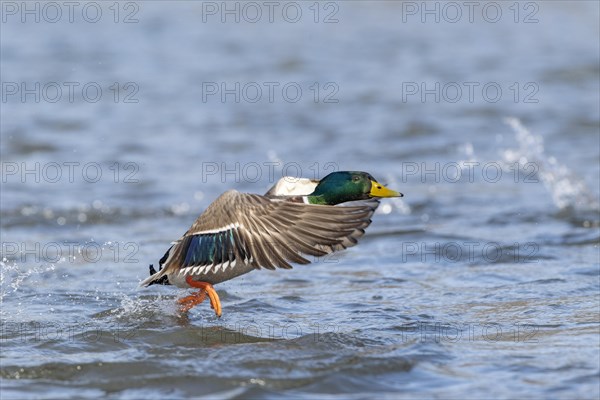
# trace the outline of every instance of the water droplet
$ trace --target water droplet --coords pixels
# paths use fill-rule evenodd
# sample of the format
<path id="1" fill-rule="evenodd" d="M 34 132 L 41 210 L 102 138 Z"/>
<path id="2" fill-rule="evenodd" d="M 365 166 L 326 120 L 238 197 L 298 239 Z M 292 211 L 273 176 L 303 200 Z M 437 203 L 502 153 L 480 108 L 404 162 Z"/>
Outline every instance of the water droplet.
<path id="1" fill-rule="evenodd" d="M 179 215 L 184 214 L 189 211 L 190 207 L 188 203 L 185 202 L 180 204 L 174 205 L 171 208 L 171 209 L 174 214 Z"/>
<path id="2" fill-rule="evenodd" d="M 472 143 L 468 142 L 464 145 L 464 153 L 468 156 L 472 156 L 474 152 L 474 149 Z"/>
<path id="3" fill-rule="evenodd" d="M 37 213 L 37 208 L 34 206 L 26 206 L 21 209 L 21 214 L 25 216 L 29 216 L 33 215 Z"/>
<path id="4" fill-rule="evenodd" d="M 67 220 L 63 217 L 59 217 L 58 219 L 57 217 L 57 221 L 58 225 L 65 225 L 66 221 Z"/>

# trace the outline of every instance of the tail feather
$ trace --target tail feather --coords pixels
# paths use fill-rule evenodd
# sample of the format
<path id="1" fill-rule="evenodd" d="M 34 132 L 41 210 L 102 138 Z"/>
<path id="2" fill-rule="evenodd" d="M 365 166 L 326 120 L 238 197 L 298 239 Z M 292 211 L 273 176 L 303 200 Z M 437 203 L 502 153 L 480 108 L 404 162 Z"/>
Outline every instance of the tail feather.
<path id="1" fill-rule="evenodd" d="M 158 284 L 169 285 L 168 279 L 163 270 L 159 270 L 157 273 L 152 264 L 149 267 L 150 272 L 150 276 L 141 282 L 140 285 L 146 287 L 154 284 Z"/>
<path id="2" fill-rule="evenodd" d="M 172 247 L 167 250 L 164 256 L 160 259 L 159 264 L 159 271 L 157 272 L 154 268 L 152 263 L 149 267 L 150 276 L 141 282 L 140 285 L 146 287 L 155 284 L 170 285 L 168 278 L 165 273 L 167 268 L 162 268 L 168 259 L 171 251 Z"/>

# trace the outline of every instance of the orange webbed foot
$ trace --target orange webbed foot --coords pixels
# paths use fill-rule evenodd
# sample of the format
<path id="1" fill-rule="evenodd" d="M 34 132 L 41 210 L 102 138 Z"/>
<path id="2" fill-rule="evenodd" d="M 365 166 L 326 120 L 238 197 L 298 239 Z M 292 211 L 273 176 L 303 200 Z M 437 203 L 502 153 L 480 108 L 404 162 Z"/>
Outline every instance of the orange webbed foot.
<path id="1" fill-rule="evenodd" d="M 182 304 L 182 311 L 186 312 L 203 301 L 208 293 L 212 308 L 217 316 L 221 318 L 222 310 L 219 297 L 212 284 L 206 282 L 194 281 L 192 276 L 186 277 L 186 281 L 190 286 L 201 289 L 200 292 L 194 295 L 187 296 L 179 300 L 179 303 Z"/>
<path id="2" fill-rule="evenodd" d="M 206 296 L 206 292 L 202 290 L 194 294 L 184 297 L 178 300 L 178 302 L 181 306 L 180 311 L 185 313 L 197 305 L 201 303 L 205 300 Z"/>

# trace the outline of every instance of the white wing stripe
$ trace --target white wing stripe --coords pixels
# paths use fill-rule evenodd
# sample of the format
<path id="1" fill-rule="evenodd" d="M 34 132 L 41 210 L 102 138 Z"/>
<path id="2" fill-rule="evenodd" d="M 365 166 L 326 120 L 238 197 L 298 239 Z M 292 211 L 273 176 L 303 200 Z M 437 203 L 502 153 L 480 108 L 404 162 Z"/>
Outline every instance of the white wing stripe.
<path id="1" fill-rule="evenodd" d="M 226 231 L 232 229 L 236 229 L 240 227 L 240 223 L 234 223 L 228 225 L 224 227 L 208 230 L 195 232 L 188 234 L 191 235 L 197 235 L 212 234 Z"/>
<path id="2" fill-rule="evenodd" d="M 179 270 L 178 274 L 183 276 L 194 275 L 200 275 L 208 273 L 215 273 L 220 270 L 225 271 L 230 268 L 234 268 L 238 260 L 233 260 L 233 263 L 228 260 L 227 262 L 221 263 L 214 266 L 214 270 L 212 265 L 200 266 L 192 266 L 183 268 Z"/>

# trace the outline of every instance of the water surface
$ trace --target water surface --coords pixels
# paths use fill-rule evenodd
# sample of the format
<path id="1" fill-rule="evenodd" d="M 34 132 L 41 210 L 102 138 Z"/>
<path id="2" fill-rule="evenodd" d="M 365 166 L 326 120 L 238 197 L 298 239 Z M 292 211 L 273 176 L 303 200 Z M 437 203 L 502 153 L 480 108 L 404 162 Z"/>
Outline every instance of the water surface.
<path id="1" fill-rule="evenodd" d="M 307 398 L 485 398 L 597 398 L 599 394 L 599 267 L 600 104 L 598 5 L 592 2 L 536 2 L 535 22 L 523 23 L 534 8 L 521 8 L 517 23 L 510 3 L 501 3 L 503 17 L 493 24 L 478 16 L 453 23 L 409 14 L 400 2 L 339 2 L 321 10 L 316 24 L 311 3 L 298 3 L 303 13 L 301 20 L 222 21 L 199 2 L 133 2 L 129 9 L 122 3 L 117 24 L 107 2 L 97 24 L 80 19 L 38 23 L 7 14 L 1 33 L 3 98 L 0 116 L 2 148 L 1 390 L 3 398 L 175 398 L 188 396 L 278 398 L 283 394 Z M 319 178 L 334 170 L 364 170 L 406 195 L 403 199 L 384 200 L 359 246 L 289 271 L 258 271 L 217 286 L 225 310 L 218 320 L 206 303 L 181 316 L 174 301 L 186 292 L 170 287 L 138 288 L 138 282 L 211 201 L 228 189 L 262 193 L 283 174 Z M 40 84 L 40 102 L 32 95 L 8 95 L 6 83 Z M 97 102 L 79 90 L 93 82 L 103 90 Z M 206 94 L 222 84 L 241 91 L 224 96 Z M 303 90 L 295 103 L 280 90 L 286 85 Z M 485 85 L 502 88 L 497 102 L 480 91 Z M 65 82 L 78 83 L 72 103 L 67 96 Z M 66 91 L 53 103 L 52 82 Z M 424 84 L 433 94 L 407 94 Z M 335 10 L 335 23 L 322 23 Z M 452 91 L 457 86 L 465 91 L 457 99 Z M 133 11 L 134 23 L 122 23 Z M 264 91 L 254 100 L 256 86 Z M 475 88 L 471 102 L 466 89 Z"/>

